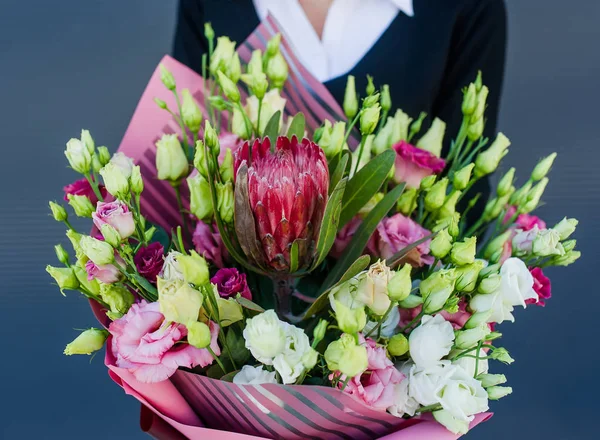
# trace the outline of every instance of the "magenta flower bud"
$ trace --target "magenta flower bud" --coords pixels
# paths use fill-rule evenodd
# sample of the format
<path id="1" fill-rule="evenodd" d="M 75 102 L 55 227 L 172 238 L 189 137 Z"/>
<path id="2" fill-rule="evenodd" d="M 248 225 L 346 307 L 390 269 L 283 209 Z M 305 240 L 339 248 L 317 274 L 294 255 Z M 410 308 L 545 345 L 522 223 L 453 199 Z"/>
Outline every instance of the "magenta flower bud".
<path id="1" fill-rule="evenodd" d="M 154 242 L 145 247 L 140 248 L 134 257 L 134 262 L 139 274 L 152 283 L 156 283 L 156 278 L 162 269 L 164 261 L 164 248 L 160 243 Z"/>
<path id="2" fill-rule="evenodd" d="M 72 183 L 64 187 L 63 190 L 65 193 L 64 200 L 68 202 L 68 195 L 70 194 L 78 196 L 86 196 L 91 202 L 95 207 L 97 205 L 98 199 L 91 186 L 87 179 L 83 178 Z M 99 185 L 99 189 L 101 194 L 104 199 L 108 193 L 103 185 Z"/>
<path id="3" fill-rule="evenodd" d="M 211 279 L 211 283 L 215 284 L 218 292 L 221 297 L 225 299 L 235 297 L 239 293 L 243 297 L 249 300 L 252 300 L 252 296 L 246 280 L 246 274 L 240 272 L 234 268 L 224 268 L 217 271 L 217 273 Z"/>

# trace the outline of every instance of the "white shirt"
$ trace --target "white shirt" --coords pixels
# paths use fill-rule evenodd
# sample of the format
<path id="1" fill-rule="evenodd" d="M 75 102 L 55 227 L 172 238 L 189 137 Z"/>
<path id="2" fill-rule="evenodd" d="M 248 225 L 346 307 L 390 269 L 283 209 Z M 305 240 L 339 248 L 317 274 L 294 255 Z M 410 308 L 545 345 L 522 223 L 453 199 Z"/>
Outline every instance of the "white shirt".
<path id="1" fill-rule="evenodd" d="M 303 64 L 316 78 L 322 82 L 338 77 L 348 72 L 362 59 L 381 36 L 400 12 L 413 17 L 413 0 L 333 0 L 326 18 L 321 40 L 312 26 L 298 0 L 253 0 L 256 11 L 261 21 L 270 13 L 279 23 L 295 53 Z"/>

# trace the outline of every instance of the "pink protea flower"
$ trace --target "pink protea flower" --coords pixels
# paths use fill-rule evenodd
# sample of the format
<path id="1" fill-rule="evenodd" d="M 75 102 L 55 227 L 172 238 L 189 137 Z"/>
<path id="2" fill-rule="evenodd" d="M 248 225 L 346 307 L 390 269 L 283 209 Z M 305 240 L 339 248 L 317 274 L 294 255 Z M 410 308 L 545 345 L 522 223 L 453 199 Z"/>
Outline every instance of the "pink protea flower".
<path id="1" fill-rule="evenodd" d="M 187 335 L 187 330 L 185 326 L 175 323 L 166 323 L 163 316 L 160 312 L 160 306 L 158 302 L 147 303 L 144 299 L 139 303 L 132 305 L 126 315 L 110 324 L 109 331 L 113 337 L 111 348 L 116 358 L 116 366 L 127 369 L 138 381 L 146 383 L 153 383 L 165 380 L 175 373 L 178 367 L 184 367 L 191 368 L 198 365 L 204 367 L 211 364 L 214 360 L 208 349 L 199 349 L 188 344 L 183 340 Z M 209 325 L 211 336 L 211 348 L 217 356 L 221 353 L 217 341 L 219 326 L 211 321 Z"/>
<path id="2" fill-rule="evenodd" d="M 279 137 L 273 152 L 269 139 L 256 140 L 252 146 L 246 141 L 235 157 L 236 186 L 235 191 L 235 228 L 242 247 L 247 257 L 260 267 L 279 272 L 288 272 L 290 268 L 290 250 L 293 243 L 297 240 L 299 245 L 298 268 L 306 268 L 313 260 L 318 236 L 327 200 L 329 180 L 328 168 L 324 153 L 319 146 L 307 139 L 298 140 L 294 135 L 291 140 L 285 137 Z"/>
<path id="3" fill-rule="evenodd" d="M 428 151 L 416 147 L 404 141 L 401 141 L 392 147 L 396 152 L 394 179 L 396 183 L 406 182 L 407 187 L 418 188 L 422 179 L 431 175 L 440 173 L 445 168 L 445 160 L 438 157 Z"/>

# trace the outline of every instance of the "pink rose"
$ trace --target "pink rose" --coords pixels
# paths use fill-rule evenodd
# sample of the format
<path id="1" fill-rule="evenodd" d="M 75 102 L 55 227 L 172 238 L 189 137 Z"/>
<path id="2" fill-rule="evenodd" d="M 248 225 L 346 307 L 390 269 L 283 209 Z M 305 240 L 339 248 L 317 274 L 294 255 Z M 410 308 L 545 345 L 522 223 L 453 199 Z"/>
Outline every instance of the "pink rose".
<path id="1" fill-rule="evenodd" d="M 224 268 L 224 260 L 228 258 L 228 254 L 219 233 L 214 226 L 212 227 L 201 221 L 197 223 L 196 228 L 193 234 L 192 240 L 195 246 L 196 251 L 211 263 L 220 268 Z"/>
<path id="2" fill-rule="evenodd" d="M 68 202 L 68 194 L 86 196 L 91 200 L 92 205 L 96 206 L 98 199 L 92 188 L 90 184 L 86 178 L 82 178 L 64 187 L 63 190 L 65 193 L 64 200 Z M 107 191 L 103 185 L 99 185 L 99 189 L 103 199 L 107 197 Z"/>
<path id="3" fill-rule="evenodd" d="M 134 261 L 136 268 L 141 276 L 142 276 L 152 283 L 156 283 L 156 279 L 162 268 L 164 263 L 164 248 L 159 242 L 154 242 L 145 247 L 141 247 L 135 255 L 134 257 Z"/>
<path id="4" fill-rule="evenodd" d="M 133 216 L 126 204 L 120 201 L 115 201 L 111 202 L 99 202 L 96 209 L 96 212 L 92 214 L 94 224 L 100 231 L 103 224 L 107 224 L 116 229 L 120 236 L 124 239 L 132 235 L 135 230 L 135 225 Z"/>
<path id="5" fill-rule="evenodd" d="M 88 281 L 95 279 L 105 284 L 111 284 L 119 281 L 121 274 L 119 270 L 116 266 L 112 264 L 100 265 L 96 265 L 92 260 L 88 260 L 85 265 L 85 269 L 88 275 Z"/>
<path id="6" fill-rule="evenodd" d="M 110 324 L 109 331 L 113 337 L 112 342 L 112 350 L 116 357 L 116 366 L 129 370 L 139 382 L 153 383 L 165 380 L 175 373 L 178 367 L 192 368 L 198 365 L 204 367 L 211 364 L 214 359 L 208 350 L 197 348 L 185 343 L 184 339 L 187 335 L 187 330 L 185 326 L 174 323 L 165 323 L 158 302 L 147 303 L 145 300 L 133 305 L 126 315 Z M 219 326 L 210 321 L 209 325 L 212 337 L 210 346 L 216 355 L 221 354 L 217 341 Z"/>
<path id="7" fill-rule="evenodd" d="M 404 141 L 401 141 L 392 147 L 396 152 L 394 180 L 397 183 L 406 182 L 408 187 L 418 188 L 422 179 L 431 175 L 440 173 L 445 168 L 445 160 L 438 157 L 427 151 L 414 146 Z"/>
<path id="8" fill-rule="evenodd" d="M 382 220 L 367 244 L 367 249 L 373 256 L 385 259 L 389 258 L 404 248 L 425 237 L 430 235 L 430 231 L 422 227 L 411 219 L 399 213 L 391 217 L 387 217 Z M 415 267 L 432 264 L 434 260 L 433 256 L 428 255 L 430 251 L 429 246 L 431 240 L 427 240 L 413 249 L 403 258 L 402 262 L 409 263 Z"/>
<path id="9" fill-rule="evenodd" d="M 459 330 L 463 328 L 465 324 L 471 316 L 471 313 L 467 311 L 467 302 L 463 299 L 458 303 L 459 310 L 455 313 L 450 313 L 444 310 L 438 313 L 443 316 L 446 321 L 450 322 L 455 330 Z M 404 309 L 400 308 L 400 326 L 404 327 L 417 317 L 421 311 L 422 307 L 421 305 L 411 309 Z"/>
<path id="10" fill-rule="evenodd" d="M 538 217 L 534 215 L 526 214 L 521 214 L 516 218 L 514 227 L 526 231 L 533 229 L 536 225 L 540 230 L 546 229 L 546 224 L 543 220 Z M 510 206 L 506 214 L 504 219 L 504 223 L 506 223 L 513 217 L 516 212 L 516 207 Z"/>
<path id="11" fill-rule="evenodd" d="M 343 391 L 348 394 L 353 395 L 369 406 L 384 411 L 394 404 L 394 386 L 400 382 L 406 377 L 398 370 L 387 356 L 385 347 L 377 345 L 375 341 L 369 338 L 366 339 L 360 334 L 360 343 L 366 346 L 368 359 L 368 367 L 365 372 L 350 379 Z M 342 385 L 340 382 L 340 389 Z"/>
<path id="12" fill-rule="evenodd" d="M 217 291 L 222 298 L 234 298 L 239 293 L 243 297 L 249 300 L 252 300 L 252 296 L 246 280 L 246 274 L 240 272 L 235 268 L 223 268 L 218 270 L 216 274 L 211 278 L 211 282 L 217 286 Z"/>
<path id="13" fill-rule="evenodd" d="M 356 216 L 340 229 L 337 234 L 336 238 L 329 254 L 335 258 L 340 258 L 346 248 L 349 244 L 359 227 L 362 222 L 361 218 L 358 216 Z"/>
<path id="14" fill-rule="evenodd" d="M 545 276 L 541 268 L 537 267 L 533 268 L 530 268 L 530 273 L 532 274 L 534 281 L 533 289 L 537 293 L 539 298 L 537 302 L 533 299 L 530 299 L 525 302 L 528 304 L 536 304 L 540 306 L 545 306 L 545 300 L 551 298 L 551 283 L 549 278 Z"/>

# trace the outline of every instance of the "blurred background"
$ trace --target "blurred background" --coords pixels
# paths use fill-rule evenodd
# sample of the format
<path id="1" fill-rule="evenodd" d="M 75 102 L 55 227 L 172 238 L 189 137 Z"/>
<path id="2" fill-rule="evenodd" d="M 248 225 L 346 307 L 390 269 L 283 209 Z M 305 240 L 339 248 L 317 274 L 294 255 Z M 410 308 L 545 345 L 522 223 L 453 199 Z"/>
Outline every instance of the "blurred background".
<path id="1" fill-rule="evenodd" d="M 146 439 L 138 427 L 139 405 L 108 378 L 102 354 L 95 358 L 62 356 L 63 347 L 79 333 L 74 328 L 85 328 L 96 324 L 86 301 L 74 292 L 63 298 L 43 269 L 55 260 L 53 245 L 63 240 L 63 227 L 50 218 L 47 201 L 62 198 L 61 187 L 75 179 L 62 153 L 66 140 L 78 136 L 81 128 L 89 128 L 97 142 L 115 151 L 150 75 L 163 55 L 170 52 L 176 9 L 176 0 L 79 1 L 71 0 L 40 1 L 2 0 L 0 16 L 0 141 L 0 331 L 3 336 L 0 372 L 0 439 Z M 596 345 L 600 299 L 594 273 L 598 270 L 600 213 L 600 138 L 596 113 L 600 96 L 600 2 L 585 0 L 508 0 L 509 22 L 508 62 L 499 128 L 512 139 L 511 152 L 503 167 L 515 166 L 523 180 L 540 157 L 556 150 L 560 154 L 544 198 L 548 204 L 537 213 L 551 225 L 567 215 L 581 220 L 576 235 L 583 257 L 574 267 L 550 270 L 554 295 L 545 308 L 533 307 L 517 311 L 516 324 L 503 324 L 504 344 L 517 361 L 509 368 L 494 367 L 507 375 L 515 393 L 499 402 L 493 402 L 494 419 L 468 434 L 467 439 L 593 438 L 597 427 L 598 399 L 597 367 L 600 357 Z"/>

